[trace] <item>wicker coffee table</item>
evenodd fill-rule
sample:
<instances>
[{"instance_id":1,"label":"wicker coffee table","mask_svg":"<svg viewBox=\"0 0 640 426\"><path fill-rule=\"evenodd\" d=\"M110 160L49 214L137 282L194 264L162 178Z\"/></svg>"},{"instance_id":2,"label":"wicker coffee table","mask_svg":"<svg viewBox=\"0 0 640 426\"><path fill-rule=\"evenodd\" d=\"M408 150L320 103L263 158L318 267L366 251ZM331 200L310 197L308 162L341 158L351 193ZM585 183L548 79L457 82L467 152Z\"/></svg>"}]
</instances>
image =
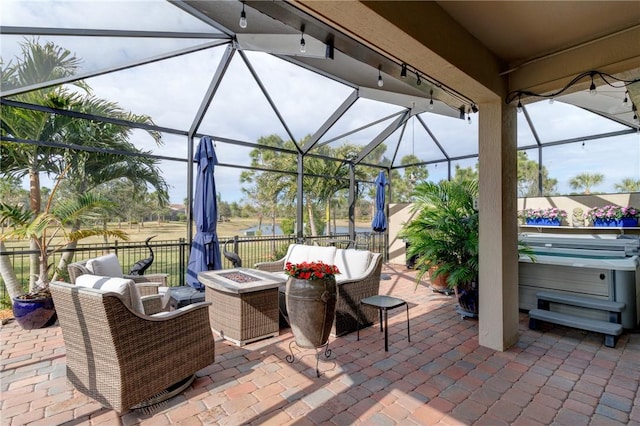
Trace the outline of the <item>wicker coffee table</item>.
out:
<instances>
[{"instance_id":1,"label":"wicker coffee table","mask_svg":"<svg viewBox=\"0 0 640 426\"><path fill-rule=\"evenodd\" d=\"M237 268L228 270L206 271L198 274L198 280L205 285L205 300L213 303L209 308L210 324L215 333L228 340L240 346L262 339L279 335L278 287L285 282L285 278L268 272L245 268Z\"/></svg>"}]
</instances>

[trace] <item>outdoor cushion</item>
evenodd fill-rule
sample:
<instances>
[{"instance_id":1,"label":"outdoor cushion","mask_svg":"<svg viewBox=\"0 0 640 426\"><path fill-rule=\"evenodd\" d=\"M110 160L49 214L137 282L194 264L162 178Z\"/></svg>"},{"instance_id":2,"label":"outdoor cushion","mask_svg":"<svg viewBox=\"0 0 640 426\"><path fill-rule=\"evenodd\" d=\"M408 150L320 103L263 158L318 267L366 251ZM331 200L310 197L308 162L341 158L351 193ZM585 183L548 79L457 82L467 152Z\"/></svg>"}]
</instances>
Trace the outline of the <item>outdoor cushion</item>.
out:
<instances>
[{"instance_id":1,"label":"outdoor cushion","mask_svg":"<svg viewBox=\"0 0 640 426\"><path fill-rule=\"evenodd\" d=\"M336 249L335 247L326 247L306 245L297 244L293 244L289 246L288 252L285 258L285 267L287 262L294 263L294 264L304 262L314 262L321 261L327 264L334 265Z\"/></svg>"},{"instance_id":2,"label":"outdoor cushion","mask_svg":"<svg viewBox=\"0 0 640 426\"><path fill-rule=\"evenodd\" d=\"M106 255L91 259L86 262L86 267L93 275L122 278L124 276L120 265L117 256L113 254Z\"/></svg>"},{"instance_id":3,"label":"outdoor cushion","mask_svg":"<svg viewBox=\"0 0 640 426\"><path fill-rule=\"evenodd\" d=\"M81 287L98 289L107 292L113 292L121 294L124 302L131 309L141 314L145 314L144 307L142 303L140 295L134 281L129 279L108 277L87 274L79 276L76 280L75 285Z\"/></svg>"},{"instance_id":4,"label":"outdoor cushion","mask_svg":"<svg viewBox=\"0 0 640 426\"><path fill-rule=\"evenodd\" d=\"M337 282L361 277L365 275L370 262L371 252L366 250L344 249L337 249L335 259L335 264L341 273L336 276Z\"/></svg>"}]
</instances>

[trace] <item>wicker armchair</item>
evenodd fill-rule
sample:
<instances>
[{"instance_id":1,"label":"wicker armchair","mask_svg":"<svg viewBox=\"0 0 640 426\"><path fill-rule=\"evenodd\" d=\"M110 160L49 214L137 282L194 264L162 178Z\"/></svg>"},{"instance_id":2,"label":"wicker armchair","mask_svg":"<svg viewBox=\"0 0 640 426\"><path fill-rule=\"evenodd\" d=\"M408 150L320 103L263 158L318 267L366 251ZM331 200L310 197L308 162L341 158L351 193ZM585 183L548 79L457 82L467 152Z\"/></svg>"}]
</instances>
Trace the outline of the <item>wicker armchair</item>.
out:
<instances>
[{"instance_id":1,"label":"wicker armchair","mask_svg":"<svg viewBox=\"0 0 640 426\"><path fill-rule=\"evenodd\" d=\"M167 280L168 274L161 274L161 273L142 275L126 275L122 273L120 267L120 274L112 275L107 276L112 276L131 279L136 283L141 296L153 295L159 293L158 288L168 286ZM94 272L87 268L87 264L91 259L85 260L69 264L67 267L70 282L74 285L78 276L85 274L94 274ZM98 275L105 275L103 274L95 274Z\"/></svg>"},{"instance_id":2,"label":"wicker armchair","mask_svg":"<svg viewBox=\"0 0 640 426\"><path fill-rule=\"evenodd\" d=\"M358 315L359 303L361 299L379 294L380 279L382 267L382 256L378 253L369 252L370 256L367 267L363 274L351 277L344 273L337 276L338 296L336 307L336 316L331 332L331 336L339 336L356 331L358 326ZM283 273L287 259L284 258L276 261L258 263L253 266L257 269L274 273ZM361 316L362 326L368 326L378 321L378 312L375 308L361 307ZM284 301L284 285L280 289L280 310L286 321L286 309ZM356 251L337 249L336 254L336 262L340 256L348 257L350 252ZM346 272L347 268L340 264L341 271Z\"/></svg>"},{"instance_id":3,"label":"wicker armchair","mask_svg":"<svg viewBox=\"0 0 640 426\"><path fill-rule=\"evenodd\" d=\"M361 309L361 316L362 326L368 326L375 323L378 319L378 313L377 309L364 306L359 307L361 299L379 294L380 280L382 265L382 257L380 253L372 253L372 258L365 277L354 279L348 279L344 281L338 281L338 299L336 305L336 316L332 330L332 335L339 336L358 330L358 309Z\"/></svg>"},{"instance_id":4,"label":"wicker armchair","mask_svg":"<svg viewBox=\"0 0 640 426\"><path fill-rule=\"evenodd\" d=\"M163 313L157 316L140 315L127 307L120 294L53 281L50 286L66 347L67 378L78 391L94 399L102 405L121 413L167 390L177 383L193 377L196 372L214 362L214 339L209 323L207 302L196 303L175 311Z\"/></svg>"}]
</instances>

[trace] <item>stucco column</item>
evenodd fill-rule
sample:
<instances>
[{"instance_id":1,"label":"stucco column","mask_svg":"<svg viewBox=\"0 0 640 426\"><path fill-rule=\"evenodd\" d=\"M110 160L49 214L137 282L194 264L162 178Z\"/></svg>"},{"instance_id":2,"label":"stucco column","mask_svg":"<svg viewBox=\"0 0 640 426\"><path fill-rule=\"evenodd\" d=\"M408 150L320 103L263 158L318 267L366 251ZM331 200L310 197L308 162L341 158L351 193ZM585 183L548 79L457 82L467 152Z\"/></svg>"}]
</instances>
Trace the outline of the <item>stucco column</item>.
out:
<instances>
[{"instance_id":1,"label":"stucco column","mask_svg":"<svg viewBox=\"0 0 640 426\"><path fill-rule=\"evenodd\" d=\"M479 236L479 261L480 265L479 282L479 345L501 351L511 347L518 339L518 265L517 242L517 187L516 152L517 124L515 107L498 100L494 102L479 104L479 205L480 213Z\"/></svg>"}]
</instances>

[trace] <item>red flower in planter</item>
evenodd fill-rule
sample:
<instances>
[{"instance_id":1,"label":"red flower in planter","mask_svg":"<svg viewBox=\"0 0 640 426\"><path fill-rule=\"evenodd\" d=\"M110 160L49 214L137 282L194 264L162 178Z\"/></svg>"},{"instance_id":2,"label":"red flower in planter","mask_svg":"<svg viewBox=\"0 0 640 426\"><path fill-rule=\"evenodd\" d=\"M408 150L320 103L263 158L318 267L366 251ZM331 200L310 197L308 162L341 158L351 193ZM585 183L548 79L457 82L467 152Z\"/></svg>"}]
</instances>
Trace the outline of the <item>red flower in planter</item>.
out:
<instances>
[{"instance_id":1,"label":"red flower in planter","mask_svg":"<svg viewBox=\"0 0 640 426\"><path fill-rule=\"evenodd\" d=\"M339 269L334 265L328 265L321 261L315 262L303 262L296 264L289 262L286 263L285 268L285 273L289 276L299 279L314 280L322 279L333 276L340 273Z\"/></svg>"}]
</instances>

